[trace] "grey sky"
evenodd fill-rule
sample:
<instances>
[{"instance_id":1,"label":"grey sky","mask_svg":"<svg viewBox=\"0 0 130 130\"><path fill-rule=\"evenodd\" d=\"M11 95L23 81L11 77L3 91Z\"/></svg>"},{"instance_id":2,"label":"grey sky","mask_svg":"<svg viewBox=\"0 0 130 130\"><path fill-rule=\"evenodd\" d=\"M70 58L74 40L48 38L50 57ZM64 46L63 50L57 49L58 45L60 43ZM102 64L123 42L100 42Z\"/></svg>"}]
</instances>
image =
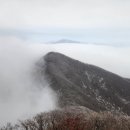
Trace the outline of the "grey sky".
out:
<instances>
[{"instance_id":1,"label":"grey sky","mask_svg":"<svg viewBox=\"0 0 130 130\"><path fill-rule=\"evenodd\" d=\"M24 28L29 27L27 28L42 27L57 27L78 28L103 28L103 27L107 28L111 27L122 28L130 28L130 1L128 0L36 0L38 1L32 0L0 0L0 27L3 28Z\"/></svg>"}]
</instances>

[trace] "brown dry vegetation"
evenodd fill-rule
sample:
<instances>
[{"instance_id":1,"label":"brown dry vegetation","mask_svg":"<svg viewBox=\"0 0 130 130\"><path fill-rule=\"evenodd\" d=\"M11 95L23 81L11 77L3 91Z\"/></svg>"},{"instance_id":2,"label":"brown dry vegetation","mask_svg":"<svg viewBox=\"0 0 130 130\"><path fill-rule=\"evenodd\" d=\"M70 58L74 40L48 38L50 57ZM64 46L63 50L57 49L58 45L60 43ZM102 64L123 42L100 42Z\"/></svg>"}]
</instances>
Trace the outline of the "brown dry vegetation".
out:
<instances>
[{"instance_id":1,"label":"brown dry vegetation","mask_svg":"<svg viewBox=\"0 0 130 130\"><path fill-rule=\"evenodd\" d=\"M91 111L89 112L84 109L80 108L81 109L77 108L70 109L66 108L68 109L63 109L52 111L47 113L43 113L39 114L31 119L25 120L26 121L21 121L16 125L12 126L12 125L8 123L7 126L4 127L0 129L1 130L130 130L130 117L118 114L113 114L110 112L106 112L96 113Z\"/></svg>"}]
</instances>

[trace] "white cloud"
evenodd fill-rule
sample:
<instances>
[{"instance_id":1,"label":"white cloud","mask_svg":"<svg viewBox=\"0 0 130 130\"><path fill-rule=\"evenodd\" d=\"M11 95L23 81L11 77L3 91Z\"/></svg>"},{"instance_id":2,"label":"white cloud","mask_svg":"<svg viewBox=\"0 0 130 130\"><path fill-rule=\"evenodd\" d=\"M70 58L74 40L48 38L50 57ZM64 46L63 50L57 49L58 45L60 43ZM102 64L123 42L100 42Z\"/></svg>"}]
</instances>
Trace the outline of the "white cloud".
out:
<instances>
[{"instance_id":1,"label":"white cloud","mask_svg":"<svg viewBox=\"0 0 130 130\"><path fill-rule=\"evenodd\" d=\"M6 40L2 39L0 39L0 119L1 125L8 122L16 122L17 119L29 118L31 116L37 113L45 111L48 111L56 108L56 96L54 92L49 88L49 86L48 82L44 79L44 75L40 76L40 68L34 64L40 60L41 56L38 52L34 52L24 44L24 42L18 40L18 39L6 37Z\"/></svg>"}]
</instances>

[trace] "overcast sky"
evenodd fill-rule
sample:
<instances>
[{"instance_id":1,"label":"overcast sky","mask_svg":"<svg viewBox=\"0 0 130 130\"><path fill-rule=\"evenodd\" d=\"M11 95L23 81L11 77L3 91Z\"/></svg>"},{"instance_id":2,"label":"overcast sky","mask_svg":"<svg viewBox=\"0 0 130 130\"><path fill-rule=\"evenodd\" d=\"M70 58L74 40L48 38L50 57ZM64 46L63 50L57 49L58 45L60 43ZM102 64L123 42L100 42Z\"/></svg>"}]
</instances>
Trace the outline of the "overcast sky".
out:
<instances>
[{"instance_id":1,"label":"overcast sky","mask_svg":"<svg viewBox=\"0 0 130 130\"><path fill-rule=\"evenodd\" d=\"M8 27L12 28L41 27L58 27L77 28L86 28L113 27L126 28L130 27L130 1L128 0L1 0L0 5L0 26L3 27L7 28Z\"/></svg>"},{"instance_id":2,"label":"overcast sky","mask_svg":"<svg viewBox=\"0 0 130 130\"><path fill-rule=\"evenodd\" d=\"M72 37L74 40L76 36L80 40L86 41L88 39L88 42L105 42L103 41L110 42L114 41L117 42L130 42L129 33L130 35L130 0L0 0L0 34L4 30L8 31L10 29L18 30L22 30L31 31L37 33L52 33L56 35L54 32L58 33L59 36L62 33L64 33L64 37ZM89 35L89 39L85 37ZM105 36L106 38L102 40ZM69 34L71 31L71 35ZM94 40L91 39L96 39Z\"/></svg>"}]
</instances>

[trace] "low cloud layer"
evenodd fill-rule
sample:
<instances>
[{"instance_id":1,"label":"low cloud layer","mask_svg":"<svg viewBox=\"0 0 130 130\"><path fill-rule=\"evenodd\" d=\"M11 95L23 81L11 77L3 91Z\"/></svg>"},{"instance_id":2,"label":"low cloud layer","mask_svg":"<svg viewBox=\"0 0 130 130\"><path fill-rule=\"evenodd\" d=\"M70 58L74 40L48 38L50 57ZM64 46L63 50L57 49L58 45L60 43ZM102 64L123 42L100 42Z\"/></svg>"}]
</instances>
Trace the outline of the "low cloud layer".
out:
<instances>
[{"instance_id":1,"label":"low cloud layer","mask_svg":"<svg viewBox=\"0 0 130 130\"><path fill-rule=\"evenodd\" d=\"M40 69L36 64L36 63L41 57L40 53L34 52L30 49L24 44L23 44L17 40L12 38L13 39L7 40L6 38L6 42L3 38L0 42L0 125L2 125L7 122L14 122L18 119L21 119L28 118L33 115L40 112L47 111L54 109L56 106L56 98L55 93L49 88L49 84L45 81L43 74L40 78Z\"/></svg>"},{"instance_id":2,"label":"low cloud layer","mask_svg":"<svg viewBox=\"0 0 130 130\"><path fill-rule=\"evenodd\" d=\"M49 86L49 84L44 78L44 77L40 76L40 67L38 67L36 63L40 60L40 58L46 54L47 52L54 51L60 52L71 57L86 63L93 64L108 70L119 75L130 78L130 62L129 58L130 54L130 47L117 47L100 45L84 44L33 44L24 42L19 40L12 37L0 38L0 121L0 125L5 123L8 121L14 122L18 119L26 118L40 112L44 111L48 111L56 108L56 96ZM43 62L45 61L40 61Z\"/></svg>"}]
</instances>

